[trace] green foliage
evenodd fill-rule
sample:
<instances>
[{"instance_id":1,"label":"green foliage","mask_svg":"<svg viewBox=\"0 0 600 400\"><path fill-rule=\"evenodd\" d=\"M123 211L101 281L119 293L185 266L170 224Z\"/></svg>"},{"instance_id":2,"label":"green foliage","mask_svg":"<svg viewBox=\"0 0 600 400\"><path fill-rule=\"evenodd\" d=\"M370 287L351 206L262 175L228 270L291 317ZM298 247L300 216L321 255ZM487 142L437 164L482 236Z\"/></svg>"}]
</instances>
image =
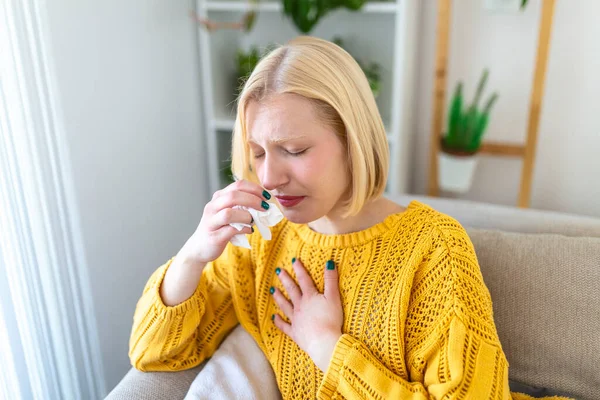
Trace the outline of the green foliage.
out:
<instances>
[{"instance_id":1,"label":"green foliage","mask_svg":"<svg viewBox=\"0 0 600 400\"><path fill-rule=\"evenodd\" d=\"M220 168L221 178L221 182L227 185L234 182L235 180L233 176L232 170L231 167L231 162L232 161L228 160L222 163L222 167Z\"/></svg>"},{"instance_id":2,"label":"green foliage","mask_svg":"<svg viewBox=\"0 0 600 400\"><path fill-rule=\"evenodd\" d=\"M498 93L493 93L485 104L483 108L479 110L479 104L489 73L486 68L481 77L472 104L465 109L463 106L463 87L462 82L458 83L453 95L450 108L448 120L448 130L446 135L442 141L442 148L446 150L470 153L475 153L480 148L482 139L489 120L489 114L498 97Z\"/></svg>"},{"instance_id":3,"label":"green foliage","mask_svg":"<svg viewBox=\"0 0 600 400\"><path fill-rule=\"evenodd\" d=\"M375 63L371 63L367 66L361 66L369 82L372 91L375 98L377 98L380 92L381 88L381 83L380 68L379 64Z\"/></svg>"},{"instance_id":4,"label":"green foliage","mask_svg":"<svg viewBox=\"0 0 600 400\"><path fill-rule=\"evenodd\" d=\"M282 0L284 15L291 18L294 24L302 33L307 34L313 29L320 19L333 10L340 7L345 7L354 11L359 10L367 0Z\"/></svg>"}]
</instances>

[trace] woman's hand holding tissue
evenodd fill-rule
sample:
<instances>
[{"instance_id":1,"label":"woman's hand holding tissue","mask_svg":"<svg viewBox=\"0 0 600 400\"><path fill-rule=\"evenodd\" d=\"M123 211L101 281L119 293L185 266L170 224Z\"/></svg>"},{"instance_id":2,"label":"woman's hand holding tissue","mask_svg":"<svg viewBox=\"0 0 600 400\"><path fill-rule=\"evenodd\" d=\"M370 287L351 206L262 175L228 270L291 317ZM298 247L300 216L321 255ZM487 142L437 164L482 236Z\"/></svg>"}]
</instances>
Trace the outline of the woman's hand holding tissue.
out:
<instances>
[{"instance_id":1,"label":"woman's hand holding tissue","mask_svg":"<svg viewBox=\"0 0 600 400\"><path fill-rule=\"evenodd\" d=\"M241 180L231 184L222 190L215 192L210 202L205 206L202 218L196 230L175 257L168 269L162 283L160 292L163 302L168 306L179 304L192 296L198 284L202 271L207 263L216 259L221 255L229 241L237 234L251 234L252 217L250 212L240 207L257 210L268 210L270 206L266 201L271 198L270 194L257 184L247 181ZM240 231L229 224L244 224L249 225Z\"/></svg>"},{"instance_id":2,"label":"woman's hand holding tissue","mask_svg":"<svg viewBox=\"0 0 600 400\"><path fill-rule=\"evenodd\" d=\"M252 221L252 216L249 211L239 208L244 207L260 211L268 210L270 206L266 201L270 199L271 195L258 185L248 181L241 180L231 184L222 190L215 192L211 201L205 206L203 215L198 228L184 247L185 251L200 263L207 263L219 257L232 237L240 233L251 234L253 229L246 227L240 232L229 224L235 223L251 225Z\"/></svg>"}]
</instances>

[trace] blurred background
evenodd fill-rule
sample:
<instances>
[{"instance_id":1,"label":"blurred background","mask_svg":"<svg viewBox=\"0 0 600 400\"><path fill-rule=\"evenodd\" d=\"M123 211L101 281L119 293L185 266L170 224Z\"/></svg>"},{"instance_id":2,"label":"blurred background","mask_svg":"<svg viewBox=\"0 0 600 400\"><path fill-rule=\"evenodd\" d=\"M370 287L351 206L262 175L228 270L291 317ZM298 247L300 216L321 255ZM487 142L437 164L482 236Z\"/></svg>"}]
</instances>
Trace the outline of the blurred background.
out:
<instances>
[{"instance_id":1,"label":"blurred background","mask_svg":"<svg viewBox=\"0 0 600 400\"><path fill-rule=\"evenodd\" d=\"M434 117L443 115L442 134L470 125L471 121L481 121L483 141L521 146L527 138L544 2L551 0L456 0L451 3L442 110L434 107L440 9L439 0L351 1L324 11L316 21L288 0L253 3L242 0L51 1L3 0L0 4L0 97L1 159L0 350L2 366L0 398L103 398L129 370L128 341L135 304L149 275L176 252L194 230L212 193L229 182L228 160L237 89L259 58L272 47L303 33L337 41L359 61L370 82L389 136L392 169L386 195L429 193ZM558 0L554 6L533 163L529 208L600 217L600 124L597 94L600 90L600 52L598 47L600 4L597 0ZM480 153L470 183L460 190L440 190L440 195L458 199L517 206L523 169L523 159ZM480 103L473 101L482 75L487 75ZM451 109L459 93L462 100L462 112Z\"/></svg>"}]
</instances>

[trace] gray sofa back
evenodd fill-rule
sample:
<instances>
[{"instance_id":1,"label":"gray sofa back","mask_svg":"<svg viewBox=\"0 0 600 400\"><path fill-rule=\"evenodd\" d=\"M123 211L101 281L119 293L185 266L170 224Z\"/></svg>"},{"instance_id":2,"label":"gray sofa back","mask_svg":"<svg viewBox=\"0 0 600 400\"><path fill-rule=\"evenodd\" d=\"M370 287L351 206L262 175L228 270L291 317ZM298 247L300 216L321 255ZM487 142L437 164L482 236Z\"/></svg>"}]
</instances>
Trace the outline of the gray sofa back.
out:
<instances>
[{"instance_id":1,"label":"gray sofa back","mask_svg":"<svg viewBox=\"0 0 600 400\"><path fill-rule=\"evenodd\" d=\"M508 232L560 234L567 236L579 237L583 236L600 238L600 219L554 212L531 209L523 209L507 206L482 203L470 201L420 196L401 195L390 198L402 205L407 205L411 200L415 199L429 205L435 209L451 216L456 219L465 227L504 231Z\"/></svg>"}]
</instances>

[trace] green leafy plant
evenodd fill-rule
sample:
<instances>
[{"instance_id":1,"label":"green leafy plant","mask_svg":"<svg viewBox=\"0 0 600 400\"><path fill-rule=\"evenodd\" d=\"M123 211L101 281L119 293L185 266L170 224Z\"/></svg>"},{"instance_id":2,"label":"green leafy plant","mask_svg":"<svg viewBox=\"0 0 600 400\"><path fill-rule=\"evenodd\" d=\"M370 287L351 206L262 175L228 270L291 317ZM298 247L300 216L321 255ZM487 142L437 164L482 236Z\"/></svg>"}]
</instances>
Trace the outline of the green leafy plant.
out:
<instances>
[{"instance_id":1,"label":"green leafy plant","mask_svg":"<svg viewBox=\"0 0 600 400\"><path fill-rule=\"evenodd\" d=\"M359 64L363 70L367 78L372 91L375 98L377 98L380 92L381 88L381 80L380 69L381 69L379 64L373 62L367 65L363 65L360 61Z\"/></svg>"},{"instance_id":2,"label":"green leafy plant","mask_svg":"<svg viewBox=\"0 0 600 400\"><path fill-rule=\"evenodd\" d=\"M354 11L359 10L367 0L282 0L283 6L283 14L291 18L295 26L303 33L309 33L315 26L321 18L334 9L341 7L345 7Z\"/></svg>"},{"instance_id":3,"label":"green leafy plant","mask_svg":"<svg viewBox=\"0 0 600 400\"><path fill-rule=\"evenodd\" d=\"M229 160L225 160L227 161L224 161L221 168L220 167L221 178L221 182L228 184L233 183L235 180L232 172L231 165L231 161Z\"/></svg>"},{"instance_id":4,"label":"green leafy plant","mask_svg":"<svg viewBox=\"0 0 600 400\"><path fill-rule=\"evenodd\" d=\"M493 93L485 104L483 108L479 110L479 104L489 73L486 68L482 74L472 104L463 109L463 86L462 81L458 83L454 92L451 103L448 121L448 130L446 135L442 140L442 149L447 152L454 153L473 154L478 151L489 120L491 110L498 98L498 93Z\"/></svg>"}]
</instances>

